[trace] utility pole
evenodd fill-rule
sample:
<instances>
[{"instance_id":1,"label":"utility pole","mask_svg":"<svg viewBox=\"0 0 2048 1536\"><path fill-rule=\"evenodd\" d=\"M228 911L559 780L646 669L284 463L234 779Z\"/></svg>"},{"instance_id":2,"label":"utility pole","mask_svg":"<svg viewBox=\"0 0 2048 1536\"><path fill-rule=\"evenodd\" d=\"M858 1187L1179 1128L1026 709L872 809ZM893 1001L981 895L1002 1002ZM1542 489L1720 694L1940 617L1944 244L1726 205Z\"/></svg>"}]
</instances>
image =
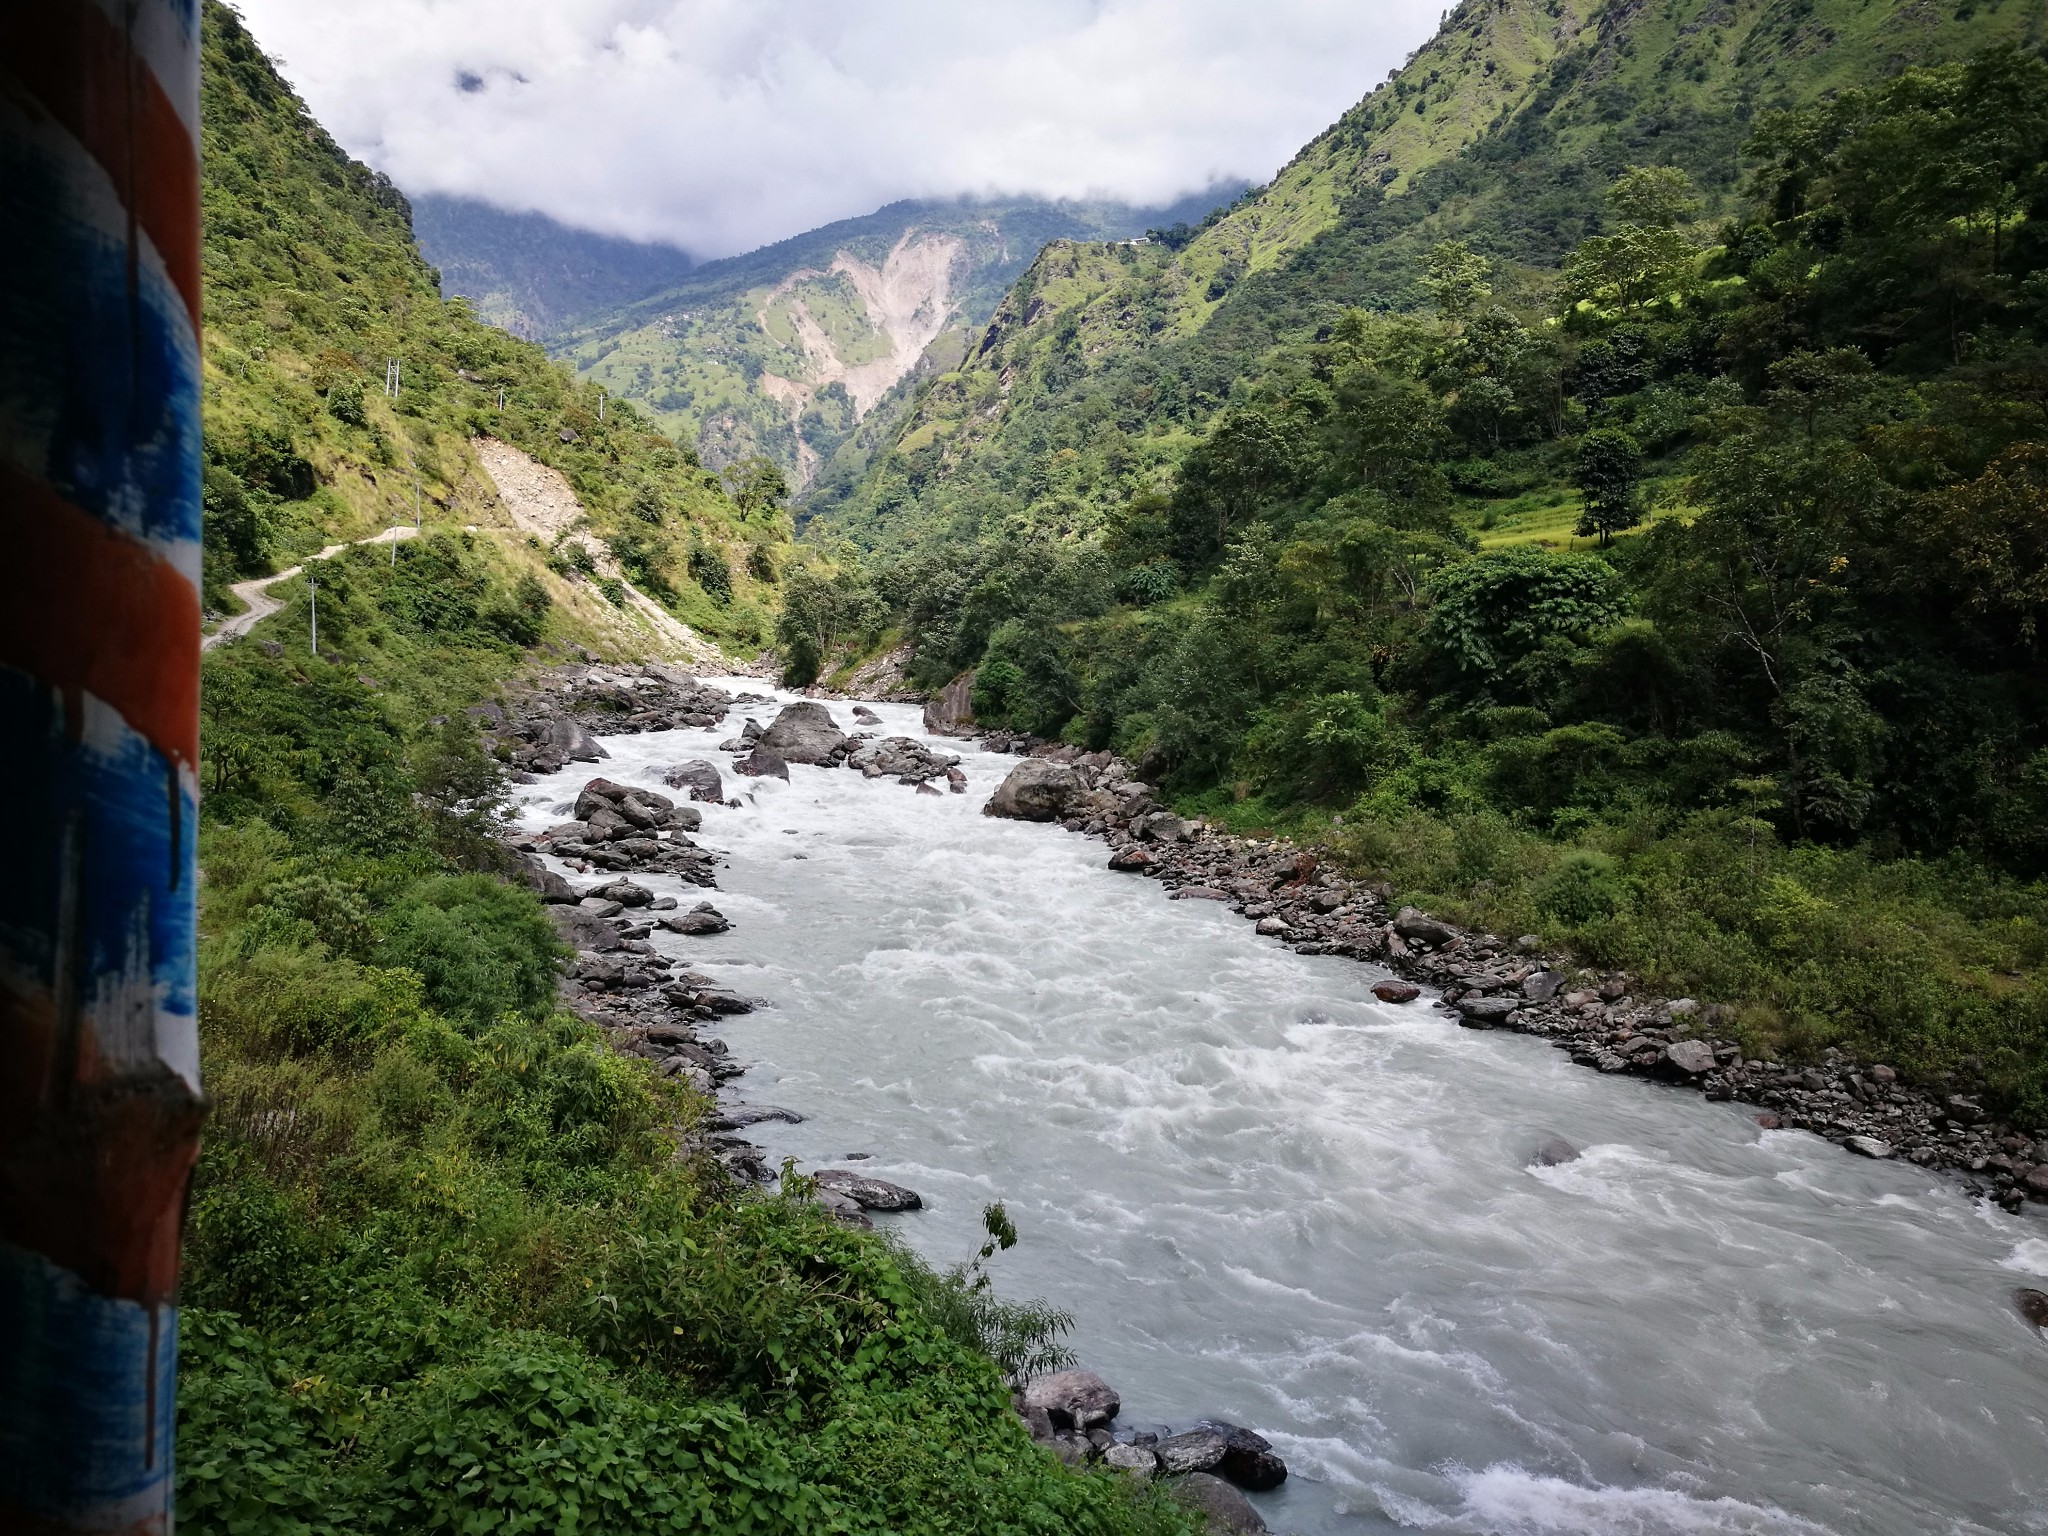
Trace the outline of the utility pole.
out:
<instances>
[{"instance_id":1,"label":"utility pole","mask_svg":"<svg viewBox=\"0 0 2048 1536\"><path fill-rule=\"evenodd\" d=\"M0 515L9 543L0 578L0 797L14 814L10 876L0 887L0 1532L55 1536L167 1536L171 1526L180 1225L201 1122L195 958L201 504L198 7L180 5L0 6L0 230L0 286L13 300L0 318Z\"/></svg>"},{"instance_id":2,"label":"utility pole","mask_svg":"<svg viewBox=\"0 0 2048 1536\"><path fill-rule=\"evenodd\" d=\"M318 655L317 638L317 581L309 571L308 578L310 633L310 652L315 659Z\"/></svg>"},{"instance_id":3,"label":"utility pole","mask_svg":"<svg viewBox=\"0 0 2048 1536\"><path fill-rule=\"evenodd\" d=\"M401 370L400 360L394 358L387 361L385 381L385 393L387 397L396 398L400 392Z\"/></svg>"}]
</instances>

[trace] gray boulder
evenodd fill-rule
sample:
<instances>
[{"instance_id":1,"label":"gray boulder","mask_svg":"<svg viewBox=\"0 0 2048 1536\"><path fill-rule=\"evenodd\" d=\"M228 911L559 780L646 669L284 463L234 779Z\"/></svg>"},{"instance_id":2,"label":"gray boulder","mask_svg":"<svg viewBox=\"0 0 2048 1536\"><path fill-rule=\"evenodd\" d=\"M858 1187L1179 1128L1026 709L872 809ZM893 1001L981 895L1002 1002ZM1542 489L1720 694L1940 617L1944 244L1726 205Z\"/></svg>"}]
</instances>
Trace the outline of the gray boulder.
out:
<instances>
[{"instance_id":1,"label":"gray boulder","mask_svg":"<svg viewBox=\"0 0 2048 1536\"><path fill-rule=\"evenodd\" d=\"M1064 813L1070 801L1086 792L1086 787L1074 769L1068 765L1045 759L1031 758L1019 763L997 788L983 809L983 815L1039 822L1055 821Z\"/></svg>"},{"instance_id":2,"label":"gray boulder","mask_svg":"<svg viewBox=\"0 0 2048 1536\"><path fill-rule=\"evenodd\" d=\"M1456 1005L1460 1016L1460 1022L1468 1027L1479 1028L1492 1028L1506 1023L1508 1019L1521 1005L1521 1000L1510 996L1467 996Z\"/></svg>"},{"instance_id":3,"label":"gray boulder","mask_svg":"<svg viewBox=\"0 0 2048 1536\"><path fill-rule=\"evenodd\" d=\"M736 761L733 766L735 772L743 775L757 777L775 777L787 781L789 777L787 762L779 755L758 745L749 755Z\"/></svg>"},{"instance_id":4,"label":"gray boulder","mask_svg":"<svg viewBox=\"0 0 2048 1536\"><path fill-rule=\"evenodd\" d=\"M705 760L690 760L671 767L663 777L664 783L670 787L687 790L692 801L722 802L724 798L721 775L715 766Z\"/></svg>"},{"instance_id":5,"label":"gray boulder","mask_svg":"<svg viewBox=\"0 0 2048 1536\"><path fill-rule=\"evenodd\" d=\"M1036 1407L1045 1409L1055 1426L1084 1430L1114 1419L1121 1407L1119 1395L1095 1373L1077 1369L1050 1374L1033 1379L1023 1388L1023 1405L1026 1410Z\"/></svg>"},{"instance_id":6,"label":"gray boulder","mask_svg":"<svg viewBox=\"0 0 2048 1536\"><path fill-rule=\"evenodd\" d=\"M1544 1138L1531 1153L1528 1159L1528 1166L1555 1166L1576 1160L1581 1154L1572 1144L1560 1137L1552 1135Z\"/></svg>"},{"instance_id":7,"label":"gray boulder","mask_svg":"<svg viewBox=\"0 0 2048 1536\"><path fill-rule=\"evenodd\" d=\"M787 763L827 765L844 752L850 739L836 727L824 705L811 700L801 700L786 706L760 738L757 746L772 753Z\"/></svg>"},{"instance_id":8,"label":"gray boulder","mask_svg":"<svg viewBox=\"0 0 2048 1536\"><path fill-rule=\"evenodd\" d=\"M1449 943L1458 936L1456 929L1411 907L1403 906L1393 921L1394 930L1405 939L1440 946Z\"/></svg>"},{"instance_id":9,"label":"gray boulder","mask_svg":"<svg viewBox=\"0 0 2048 1536\"><path fill-rule=\"evenodd\" d=\"M544 903L572 904L579 900L579 896L562 875L547 868L535 858L522 858L519 868L520 880L537 893Z\"/></svg>"},{"instance_id":10,"label":"gray boulder","mask_svg":"<svg viewBox=\"0 0 2048 1536\"><path fill-rule=\"evenodd\" d=\"M728 920L708 903L700 903L688 911L665 913L657 920L660 926L669 931L685 935L699 936L725 932L732 926Z\"/></svg>"},{"instance_id":11,"label":"gray boulder","mask_svg":"<svg viewBox=\"0 0 2048 1536\"><path fill-rule=\"evenodd\" d=\"M1132 1444L1116 1443L1105 1449L1102 1459L1105 1465L1138 1481L1149 1481L1159 1470L1157 1454L1149 1447Z\"/></svg>"},{"instance_id":12,"label":"gray boulder","mask_svg":"<svg viewBox=\"0 0 2048 1536\"><path fill-rule=\"evenodd\" d=\"M1878 1138L1866 1135L1856 1135L1847 1138L1845 1144L1848 1149L1860 1155L1874 1159L1882 1160L1892 1157L1894 1149L1890 1144Z\"/></svg>"},{"instance_id":13,"label":"gray boulder","mask_svg":"<svg viewBox=\"0 0 2048 1536\"><path fill-rule=\"evenodd\" d=\"M653 892L626 879L620 879L595 888L587 893L586 898L595 897L617 903L620 907L646 907L653 899Z\"/></svg>"},{"instance_id":14,"label":"gray boulder","mask_svg":"<svg viewBox=\"0 0 2048 1536\"><path fill-rule=\"evenodd\" d=\"M1420 995L1421 989L1413 983L1397 978L1389 977L1375 982L1370 989L1375 997L1384 1002L1393 1003L1404 1003L1412 1001Z\"/></svg>"},{"instance_id":15,"label":"gray boulder","mask_svg":"<svg viewBox=\"0 0 2048 1536\"><path fill-rule=\"evenodd\" d=\"M926 703L923 713L923 725L926 733L936 735L958 735L973 724L971 698L975 673L971 670L961 674L950 682L933 698Z\"/></svg>"},{"instance_id":16,"label":"gray boulder","mask_svg":"<svg viewBox=\"0 0 2048 1536\"><path fill-rule=\"evenodd\" d=\"M584 895L577 904L581 910L598 919L606 919L618 916L623 911L623 904L610 898L596 895Z\"/></svg>"},{"instance_id":17,"label":"gray boulder","mask_svg":"<svg viewBox=\"0 0 2048 1536\"><path fill-rule=\"evenodd\" d=\"M608 952L618 950L623 942L622 936L611 923L578 906L548 905L546 912L558 935L567 945L579 951Z\"/></svg>"},{"instance_id":18,"label":"gray boulder","mask_svg":"<svg viewBox=\"0 0 2048 1536\"><path fill-rule=\"evenodd\" d=\"M1139 837L1163 842L1186 841L1192 832L1190 825L1169 811L1155 811L1140 818L1132 824L1132 833Z\"/></svg>"},{"instance_id":19,"label":"gray boulder","mask_svg":"<svg viewBox=\"0 0 2048 1536\"><path fill-rule=\"evenodd\" d=\"M892 1211L921 1209L924 1203L916 1192L898 1185L843 1169L823 1169L814 1176L817 1183L859 1203L865 1209Z\"/></svg>"},{"instance_id":20,"label":"gray boulder","mask_svg":"<svg viewBox=\"0 0 2048 1536\"><path fill-rule=\"evenodd\" d=\"M608 757L608 753L586 727L572 718L563 717L550 722L548 730L548 744L570 761L598 761Z\"/></svg>"},{"instance_id":21,"label":"gray boulder","mask_svg":"<svg viewBox=\"0 0 2048 1536\"><path fill-rule=\"evenodd\" d=\"M696 832L702 828L702 812L694 806L678 806L667 812L666 825L673 829L684 832Z\"/></svg>"},{"instance_id":22,"label":"gray boulder","mask_svg":"<svg viewBox=\"0 0 2048 1536\"><path fill-rule=\"evenodd\" d=\"M1173 1488L1174 1498L1203 1516L1207 1530L1214 1536L1243 1536L1247 1533L1263 1533L1269 1528L1241 1491L1219 1478L1204 1471L1185 1475Z\"/></svg>"},{"instance_id":23,"label":"gray boulder","mask_svg":"<svg viewBox=\"0 0 2048 1536\"><path fill-rule=\"evenodd\" d=\"M1711 1047L1701 1040L1683 1040L1674 1042L1665 1047L1659 1066L1669 1076L1689 1079L1713 1070L1716 1064Z\"/></svg>"},{"instance_id":24,"label":"gray boulder","mask_svg":"<svg viewBox=\"0 0 2048 1536\"><path fill-rule=\"evenodd\" d=\"M1270 1442L1254 1431L1222 1421L1210 1420L1199 1427L1215 1430L1223 1437L1225 1452L1218 1469L1222 1475L1241 1488L1262 1492L1276 1487L1287 1478L1287 1470L1283 1460L1273 1452Z\"/></svg>"},{"instance_id":25,"label":"gray boulder","mask_svg":"<svg viewBox=\"0 0 2048 1536\"><path fill-rule=\"evenodd\" d=\"M1566 979L1562 973L1547 971L1538 971L1526 978L1522 984L1522 991L1525 998L1536 1003L1548 1003L1558 992Z\"/></svg>"},{"instance_id":26,"label":"gray boulder","mask_svg":"<svg viewBox=\"0 0 2048 1536\"><path fill-rule=\"evenodd\" d=\"M1161 1471L1171 1475L1210 1470L1220 1465L1225 1457L1227 1446L1223 1435L1213 1428L1202 1427L1158 1441L1154 1448Z\"/></svg>"}]
</instances>

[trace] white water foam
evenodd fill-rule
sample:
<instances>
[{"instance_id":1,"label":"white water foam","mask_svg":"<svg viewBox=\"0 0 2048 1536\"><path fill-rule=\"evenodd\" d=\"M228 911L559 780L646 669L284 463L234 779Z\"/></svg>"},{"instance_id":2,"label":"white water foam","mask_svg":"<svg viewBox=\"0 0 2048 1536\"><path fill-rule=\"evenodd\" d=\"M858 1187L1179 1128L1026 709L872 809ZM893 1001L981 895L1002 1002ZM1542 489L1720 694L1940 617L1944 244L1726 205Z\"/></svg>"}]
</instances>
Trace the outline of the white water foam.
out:
<instances>
[{"instance_id":1,"label":"white water foam","mask_svg":"<svg viewBox=\"0 0 2048 1536\"><path fill-rule=\"evenodd\" d=\"M805 1123L756 1127L764 1151L819 1167L865 1151L862 1168L920 1189L928 1206L891 1224L942 1264L974 1251L982 1205L1003 1198L1025 1239L997 1265L1005 1291L1051 1298L1077 1313L1076 1348L1123 1391L1127 1422L1180 1424L1214 1414L1267 1432L1296 1474L1259 1504L1276 1531L1890 1536L2048 1529L2048 1352L2009 1304L2013 1273L2048 1274L2040 1219L1978 1208L1917 1168L1852 1159L1808 1135L1759 1131L1740 1107L1580 1069L1536 1039L1456 1029L1425 1001L1395 1008L1370 997L1368 967L1286 952L1215 903L1166 903L1154 883L1106 871L1102 845L1056 829L981 818L979 806L1013 761L960 744L971 793L935 798L845 771L792 767L790 781L727 780L742 808L706 807L702 842L730 856L713 899L736 925L714 939L656 938L662 950L776 1006L720 1025L735 1054L752 1063L743 1096L801 1110ZM774 704L743 710L719 730L607 739L613 758L530 787L528 825L540 827L592 772L654 788L674 761L708 756L748 712L769 722ZM1578 1162L1530 1170L1527 1154L1548 1133L1586 1149ZM920 736L915 708L883 705L884 732Z\"/></svg>"}]
</instances>

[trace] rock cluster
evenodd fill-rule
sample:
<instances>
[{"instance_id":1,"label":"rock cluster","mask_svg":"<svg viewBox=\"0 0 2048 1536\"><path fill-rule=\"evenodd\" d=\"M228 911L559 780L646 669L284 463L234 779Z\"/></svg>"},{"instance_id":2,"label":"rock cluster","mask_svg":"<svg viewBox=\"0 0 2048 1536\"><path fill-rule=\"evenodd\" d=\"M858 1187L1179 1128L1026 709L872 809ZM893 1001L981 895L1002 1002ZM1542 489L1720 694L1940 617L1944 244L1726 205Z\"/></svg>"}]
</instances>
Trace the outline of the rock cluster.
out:
<instances>
[{"instance_id":1,"label":"rock cluster","mask_svg":"<svg viewBox=\"0 0 2048 1536\"><path fill-rule=\"evenodd\" d=\"M701 886L714 886L715 855L691 841L687 834L700 828L703 813L693 805L681 804L657 792L597 778L587 781L569 810L575 819L559 823L536 835L515 838L511 845L522 854L550 853L578 871L649 872L670 875ZM544 900L564 901L566 886L549 885L544 871L537 881Z\"/></svg>"},{"instance_id":2,"label":"rock cluster","mask_svg":"<svg viewBox=\"0 0 2048 1536\"><path fill-rule=\"evenodd\" d=\"M2022 1129L1996 1120L1964 1083L1908 1084L1888 1065L1860 1062L1833 1048L1817 1063L1793 1063L1747 1057L1733 1035L1729 1008L1649 995L1630 975L1581 970L1531 937L1512 940L1464 929L1392 901L1390 888L1326 870L1315 852L1287 844L1234 837L1164 812L1134 766L1111 755L1006 737L1000 744L1029 751L984 807L986 814L1058 823L1108 841L1111 868L1156 879L1176 898L1225 899L1266 934L1303 953L1345 955L1394 973L1371 987L1384 1002L1406 1003L1433 986L1459 1026L1519 1031L1548 1039L1576 1062L1603 1072L1635 1074L1758 1107L1760 1125L1810 1130L1868 1158L1900 1158L1966 1175L1966 1189L2016 1210L2028 1198L2048 1200L2048 1129Z\"/></svg>"},{"instance_id":3,"label":"rock cluster","mask_svg":"<svg viewBox=\"0 0 2048 1536\"><path fill-rule=\"evenodd\" d=\"M1097 1461L1141 1481L1161 1477L1175 1479L1175 1491L1227 1531L1264 1531L1263 1520L1237 1490L1269 1491L1285 1480L1288 1470L1269 1442L1255 1432L1220 1420L1205 1420L1180 1433L1120 1432L1111 1427L1122 1407L1119 1394L1096 1373L1076 1369L1035 1377L1013 1396L1014 1406L1033 1437L1072 1466Z\"/></svg>"},{"instance_id":4,"label":"rock cluster","mask_svg":"<svg viewBox=\"0 0 2048 1536\"><path fill-rule=\"evenodd\" d=\"M869 731L850 735L839 730L823 703L801 699L786 706L764 730L755 719L747 721L739 736L722 743L722 749L735 754L734 771L743 775L788 778L789 764L854 768L868 778L891 777L899 783L930 792L932 783L943 778L954 793L965 793L966 780L956 755L938 753L916 740L901 736L880 737ZM879 717L856 706L856 724L878 723Z\"/></svg>"},{"instance_id":5,"label":"rock cluster","mask_svg":"<svg viewBox=\"0 0 2048 1536\"><path fill-rule=\"evenodd\" d=\"M685 727L706 727L720 723L733 702L726 694L675 668L660 664L612 667L581 663L549 671L525 686L508 692L506 704L487 703L468 710L484 734L486 746L528 783L533 775L557 772L572 761L596 762L608 756L597 737Z\"/></svg>"}]
</instances>

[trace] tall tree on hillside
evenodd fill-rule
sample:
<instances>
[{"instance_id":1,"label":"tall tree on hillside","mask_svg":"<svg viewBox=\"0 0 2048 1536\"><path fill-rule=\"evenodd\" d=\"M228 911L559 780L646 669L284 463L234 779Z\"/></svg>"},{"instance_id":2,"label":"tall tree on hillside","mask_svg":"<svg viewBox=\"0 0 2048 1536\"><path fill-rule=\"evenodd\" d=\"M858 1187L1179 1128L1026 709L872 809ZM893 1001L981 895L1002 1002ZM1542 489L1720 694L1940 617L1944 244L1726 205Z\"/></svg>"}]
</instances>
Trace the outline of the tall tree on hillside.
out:
<instances>
[{"instance_id":1,"label":"tall tree on hillside","mask_svg":"<svg viewBox=\"0 0 2048 1536\"><path fill-rule=\"evenodd\" d=\"M1617 226L1611 233L1590 237L1564 262L1562 289L1569 305L1586 302L1625 313L1635 311L1685 285L1699 250L1681 226L1699 214L1700 202L1686 173L1675 167L1629 167L1610 187L1607 200Z\"/></svg>"},{"instance_id":2,"label":"tall tree on hillside","mask_svg":"<svg viewBox=\"0 0 2048 1536\"><path fill-rule=\"evenodd\" d=\"M1493 292L1486 279L1491 264L1461 241L1443 241L1434 247L1428 260L1422 284L1443 320L1455 330L1462 327Z\"/></svg>"},{"instance_id":3,"label":"tall tree on hillside","mask_svg":"<svg viewBox=\"0 0 2048 1536\"><path fill-rule=\"evenodd\" d=\"M1602 547L1609 545L1615 533L1637 526L1642 520L1637 491L1641 473L1642 451L1635 439L1626 433L1609 427L1588 431L1579 441L1573 460L1573 482L1583 495L1583 509L1575 530L1581 536L1597 536Z\"/></svg>"},{"instance_id":4,"label":"tall tree on hillside","mask_svg":"<svg viewBox=\"0 0 2048 1536\"><path fill-rule=\"evenodd\" d=\"M1186 564L1204 564L1223 550L1233 529L1239 528L1266 505L1296 493L1302 478L1304 453L1298 432L1290 424L1257 409L1224 412L1207 439L1191 451L1181 468L1170 512L1176 544Z\"/></svg>"}]
</instances>

